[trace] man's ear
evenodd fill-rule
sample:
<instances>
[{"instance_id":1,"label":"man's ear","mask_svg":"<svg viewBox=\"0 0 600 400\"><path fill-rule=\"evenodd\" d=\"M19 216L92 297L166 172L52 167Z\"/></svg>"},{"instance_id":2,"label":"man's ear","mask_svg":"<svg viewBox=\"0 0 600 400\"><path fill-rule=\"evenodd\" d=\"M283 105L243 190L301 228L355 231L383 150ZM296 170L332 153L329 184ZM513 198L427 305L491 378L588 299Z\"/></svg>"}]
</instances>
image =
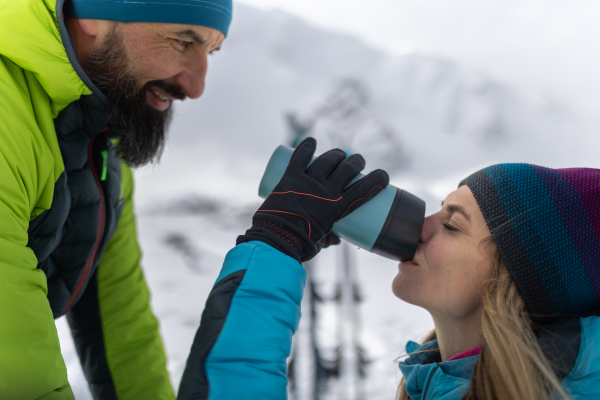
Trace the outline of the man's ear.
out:
<instances>
[{"instance_id":1,"label":"man's ear","mask_svg":"<svg viewBox=\"0 0 600 400\"><path fill-rule=\"evenodd\" d=\"M104 40L104 38L115 22L105 20L72 18L67 18L65 22L74 47L77 59L80 64L84 62L92 52L95 47Z\"/></svg>"},{"instance_id":2,"label":"man's ear","mask_svg":"<svg viewBox=\"0 0 600 400\"><path fill-rule=\"evenodd\" d=\"M99 35L101 31L101 25L102 21L93 19L81 19L77 18L76 20L80 28L86 35L90 36L95 37Z\"/></svg>"}]
</instances>

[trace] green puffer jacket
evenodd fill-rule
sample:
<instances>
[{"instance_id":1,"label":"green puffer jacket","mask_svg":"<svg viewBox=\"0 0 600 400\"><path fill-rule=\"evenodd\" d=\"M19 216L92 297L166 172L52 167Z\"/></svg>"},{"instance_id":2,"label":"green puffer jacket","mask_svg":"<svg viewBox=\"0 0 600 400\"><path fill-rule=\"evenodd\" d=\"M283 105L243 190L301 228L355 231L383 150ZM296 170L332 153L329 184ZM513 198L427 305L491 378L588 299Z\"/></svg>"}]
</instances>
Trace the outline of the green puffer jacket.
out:
<instances>
[{"instance_id":1,"label":"green puffer jacket","mask_svg":"<svg viewBox=\"0 0 600 400\"><path fill-rule=\"evenodd\" d=\"M118 160L105 129L106 116L102 108L104 97L90 82L76 61L62 17L62 0L3 0L0 6L0 399L73 399L54 321L59 316L66 314L89 387L96 399L175 399L166 368L166 359L156 320L150 308L148 291L141 268L132 200L133 180L130 168Z\"/></svg>"}]
</instances>

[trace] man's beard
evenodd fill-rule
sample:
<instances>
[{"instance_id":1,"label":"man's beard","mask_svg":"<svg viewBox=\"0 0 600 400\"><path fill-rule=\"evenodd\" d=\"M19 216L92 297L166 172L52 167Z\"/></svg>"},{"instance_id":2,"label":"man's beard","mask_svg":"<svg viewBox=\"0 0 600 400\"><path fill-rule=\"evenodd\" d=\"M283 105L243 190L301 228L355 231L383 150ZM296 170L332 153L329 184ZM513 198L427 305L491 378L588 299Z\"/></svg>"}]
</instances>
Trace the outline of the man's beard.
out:
<instances>
[{"instance_id":1,"label":"man's beard","mask_svg":"<svg viewBox=\"0 0 600 400\"><path fill-rule=\"evenodd\" d=\"M171 120L172 112L171 107L164 111L157 110L146 103L147 88L154 86L177 99L184 99L185 95L178 87L161 81L150 81L140 88L128 68L128 61L122 34L115 26L106 37L103 43L94 50L87 60L82 63L82 67L90 79L107 98L105 108L108 113L108 125L124 129L125 135L120 139L116 149L121 159L134 168L159 160L163 150L167 130Z\"/></svg>"}]
</instances>

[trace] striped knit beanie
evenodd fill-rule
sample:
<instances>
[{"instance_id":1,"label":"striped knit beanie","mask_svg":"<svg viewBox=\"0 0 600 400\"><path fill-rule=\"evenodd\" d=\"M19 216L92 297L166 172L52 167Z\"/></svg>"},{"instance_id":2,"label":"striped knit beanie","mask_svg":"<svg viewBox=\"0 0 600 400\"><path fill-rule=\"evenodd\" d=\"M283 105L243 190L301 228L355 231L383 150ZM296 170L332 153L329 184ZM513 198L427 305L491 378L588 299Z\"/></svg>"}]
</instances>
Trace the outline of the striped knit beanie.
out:
<instances>
[{"instance_id":1,"label":"striped knit beanie","mask_svg":"<svg viewBox=\"0 0 600 400\"><path fill-rule=\"evenodd\" d=\"M511 274L534 322L545 323L564 317L577 317L600 313L600 169L583 168L553 169L527 164L498 164L479 171L460 182L470 188L481 210L502 258Z\"/></svg>"},{"instance_id":2,"label":"striped knit beanie","mask_svg":"<svg viewBox=\"0 0 600 400\"><path fill-rule=\"evenodd\" d=\"M160 0L66 0L64 8L65 16L87 19L96 19L125 22L155 22L185 24L205 26L219 30L226 36L232 17L232 0L180 0L174 1Z\"/></svg>"}]
</instances>

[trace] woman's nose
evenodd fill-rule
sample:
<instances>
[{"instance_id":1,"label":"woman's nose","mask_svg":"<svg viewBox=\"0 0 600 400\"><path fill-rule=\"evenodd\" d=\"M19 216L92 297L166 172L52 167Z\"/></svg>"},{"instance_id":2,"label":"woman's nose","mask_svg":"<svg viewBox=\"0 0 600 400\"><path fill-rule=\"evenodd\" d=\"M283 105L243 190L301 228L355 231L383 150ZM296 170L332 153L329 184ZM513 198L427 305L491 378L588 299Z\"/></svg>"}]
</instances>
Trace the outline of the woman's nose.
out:
<instances>
[{"instance_id":1,"label":"woman's nose","mask_svg":"<svg viewBox=\"0 0 600 400\"><path fill-rule=\"evenodd\" d=\"M422 243L424 243L428 242L431 238L435 230L435 214L425 218L419 241Z\"/></svg>"}]
</instances>

